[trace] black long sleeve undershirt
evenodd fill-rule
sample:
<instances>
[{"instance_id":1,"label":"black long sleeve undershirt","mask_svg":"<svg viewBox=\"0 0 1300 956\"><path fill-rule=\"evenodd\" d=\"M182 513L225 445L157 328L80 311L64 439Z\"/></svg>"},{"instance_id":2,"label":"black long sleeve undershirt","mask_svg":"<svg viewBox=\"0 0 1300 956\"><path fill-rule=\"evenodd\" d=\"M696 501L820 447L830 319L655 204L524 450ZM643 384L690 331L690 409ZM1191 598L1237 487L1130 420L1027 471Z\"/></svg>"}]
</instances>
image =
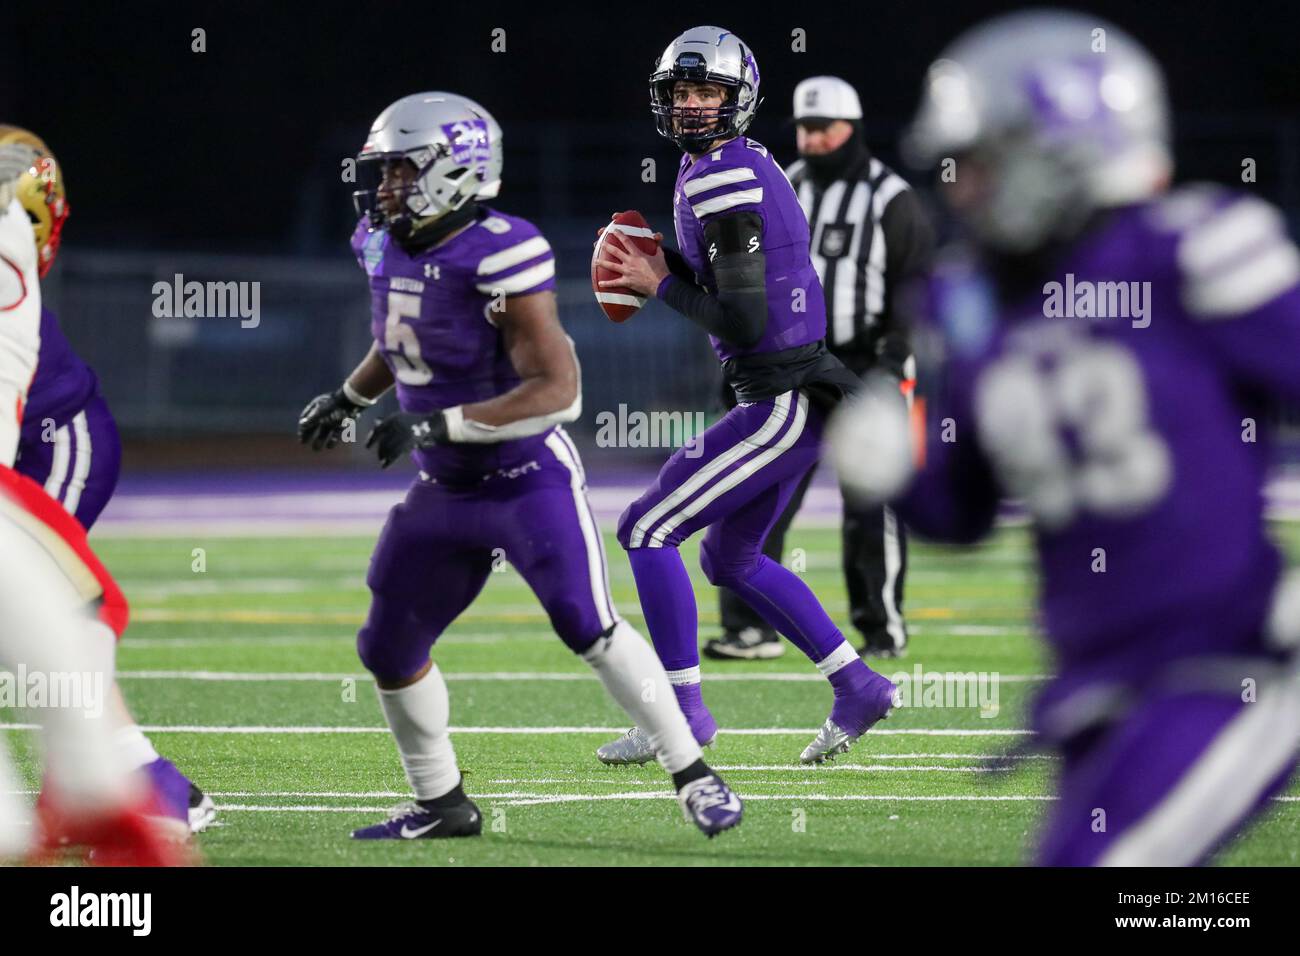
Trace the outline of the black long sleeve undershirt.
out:
<instances>
[{"instance_id":1,"label":"black long sleeve undershirt","mask_svg":"<svg viewBox=\"0 0 1300 956\"><path fill-rule=\"evenodd\" d=\"M718 293L711 295L696 285L690 270L680 255L666 248L665 255L671 274L661 282L657 294L668 305L728 344L743 349L756 345L762 338L768 318L765 279L765 258L762 248L763 223L759 215L751 211L717 218L706 225L704 230Z\"/></svg>"}]
</instances>

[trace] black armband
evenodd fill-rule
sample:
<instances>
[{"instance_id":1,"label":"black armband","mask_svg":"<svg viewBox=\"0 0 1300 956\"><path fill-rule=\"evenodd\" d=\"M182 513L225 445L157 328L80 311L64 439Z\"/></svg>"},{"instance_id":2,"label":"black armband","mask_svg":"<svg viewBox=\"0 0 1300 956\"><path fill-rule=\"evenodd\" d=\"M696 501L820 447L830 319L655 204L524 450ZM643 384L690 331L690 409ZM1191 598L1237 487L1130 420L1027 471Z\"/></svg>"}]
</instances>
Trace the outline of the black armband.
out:
<instances>
[{"instance_id":1,"label":"black armband","mask_svg":"<svg viewBox=\"0 0 1300 956\"><path fill-rule=\"evenodd\" d=\"M715 296L678 280L675 274L660 284L660 295L667 304L730 345L740 348L752 348L762 337L767 323L767 309L765 279L766 267L762 246L763 220L757 213L745 212L717 218L705 226L705 238L717 290Z\"/></svg>"}]
</instances>

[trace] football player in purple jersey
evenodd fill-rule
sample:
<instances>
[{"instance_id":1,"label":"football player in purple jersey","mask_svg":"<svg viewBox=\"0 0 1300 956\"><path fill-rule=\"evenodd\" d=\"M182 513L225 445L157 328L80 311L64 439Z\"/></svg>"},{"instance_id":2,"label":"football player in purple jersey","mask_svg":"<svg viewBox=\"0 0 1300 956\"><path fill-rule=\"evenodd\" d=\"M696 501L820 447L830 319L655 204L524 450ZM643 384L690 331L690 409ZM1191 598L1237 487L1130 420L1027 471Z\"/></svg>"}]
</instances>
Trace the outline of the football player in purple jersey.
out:
<instances>
[{"instance_id":1,"label":"football player in purple jersey","mask_svg":"<svg viewBox=\"0 0 1300 956\"><path fill-rule=\"evenodd\" d=\"M831 442L842 477L864 497L893 498L912 529L930 537L969 543L991 532L1001 498L1018 498L1033 519L1044 632L1054 653L1056 674L1031 708L1034 729L1062 758L1058 791L1036 851L1045 865L1187 865L1204 861L1283 788L1295 765L1300 729L1300 597L1265 529L1262 491L1270 463L1266 442L1254 432L1265 401L1300 401L1300 257L1276 210L1250 193L1201 184L1168 189L1172 168L1164 79L1157 64L1133 38L1094 17L1062 12L1027 12L996 19L961 36L929 69L918 117L905 143L919 160L955 171L940 187L973 247L942 262L930 281L928 319L919 334L928 420L920 468L910 477L909 428L896 396L873 386L832 425Z\"/></svg>"},{"instance_id":2,"label":"football player in purple jersey","mask_svg":"<svg viewBox=\"0 0 1300 956\"><path fill-rule=\"evenodd\" d=\"M554 253L534 224L478 203L496 196L502 179L501 128L481 106L463 96L434 92L404 97L379 115L359 156L360 166L379 175L378 187L356 193L360 218L351 245L371 287L374 345L337 391L316 397L300 415L299 438L319 450L346 439L358 415L394 385L401 411L378 423L367 440L385 467L411 452L420 470L403 503L393 508L378 541L367 578L373 601L357 642L361 660L375 677L382 708L416 799L399 806L387 820L353 832L357 839L409 839L476 835L483 828L479 810L465 793L449 733L449 703L445 681L429 654L437 639L480 593L501 551L533 589L563 642L590 664L608 692L649 735L661 765L671 774L685 816L710 837L741 822L742 802L707 766L651 647L612 606L602 537L588 502L582 461L562 425L581 414L580 375L574 351L556 314Z\"/></svg>"},{"instance_id":3,"label":"football player in purple jersey","mask_svg":"<svg viewBox=\"0 0 1300 956\"><path fill-rule=\"evenodd\" d=\"M620 252L609 243L603 264L619 276L604 283L658 298L706 331L739 404L699 438L696 447L671 455L652 487L628 507L620 520L619 539L628 552L650 634L698 742L712 741L718 726L701 697L697 613L692 586L677 548L688 536L708 528L700 547L702 569L712 584L729 587L810 658L833 687L832 713L800 758L815 763L842 752L891 710L895 686L864 664L799 575L763 555L763 541L807 472L817 461L823 426L831 409L858 385L858 378L826 350L825 295L810 257L808 223L788 178L763 145L744 136L759 104L759 71L751 49L733 33L707 25L686 31L665 48L650 78L651 106L659 132L684 150L674 189L674 218L679 251ZM642 763L654 755L640 727L597 751L604 763Z\"/></svg>"},{"instance_id":4,"label":"football player in purple jersey","mask_svg":"<svg viewBox=\"0 0 1300 956\"><path fill-rule=\"evenodd\" d=\"M77 355L62 332L56 314L42 306L38 365L21 412L21 430L14 470L36 481L89 531L109 501L120 475L121 449L117 428L93 370ZM31 220L38 251L40 275L43 279L55 261L69 209L61 166L44 142L27 130L0 124L0 142L27 142L37 150L39 165L17 180L16 195ZM118 688L113 693L118 722L115 741L125 761L148 772L167 810L193 832L204 830L216 816L214 802L156 750L129 714ZM105 653L112 653L117 637L96 621L87 639L105 646Z\"/></svg>"}]
</instances>

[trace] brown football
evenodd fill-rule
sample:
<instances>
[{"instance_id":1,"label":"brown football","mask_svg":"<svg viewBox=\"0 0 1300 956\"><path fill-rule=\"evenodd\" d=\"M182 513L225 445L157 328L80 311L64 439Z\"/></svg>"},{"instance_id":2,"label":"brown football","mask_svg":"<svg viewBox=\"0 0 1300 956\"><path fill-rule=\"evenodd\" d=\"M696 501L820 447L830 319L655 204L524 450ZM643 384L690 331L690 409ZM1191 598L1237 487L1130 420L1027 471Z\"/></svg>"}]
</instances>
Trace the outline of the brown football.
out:
<instances>
[{"instance_id":1,"label":"brown football","mask_svg":"<svg viewBox=\"0 0 1300 956\"><path fill-rule=\"evenodd\" d=\"M611 221L601 233L593 252L591 271L592 287L599 305L608 318L616 323L625 321L638 311L645 302L645 297L629 289L619 287L601 288L599 282L617 278L616 274L605 267L597 265L597 260L604 258L603 251L606 243L616 243L620 249L626 250L629 241L648 254L653 254L657 247L654 237L654 231L639 212L633 210L615 214Z\"/></svg>"}]
</instances>

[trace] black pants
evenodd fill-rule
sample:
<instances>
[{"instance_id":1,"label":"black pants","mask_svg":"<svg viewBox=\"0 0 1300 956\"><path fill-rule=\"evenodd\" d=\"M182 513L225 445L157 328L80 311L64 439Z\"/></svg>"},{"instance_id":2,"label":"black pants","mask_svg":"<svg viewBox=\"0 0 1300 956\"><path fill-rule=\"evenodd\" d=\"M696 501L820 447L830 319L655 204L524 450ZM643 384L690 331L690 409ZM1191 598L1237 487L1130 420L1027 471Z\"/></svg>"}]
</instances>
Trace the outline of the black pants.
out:
<instances>
[{"instance_id":1,"label":"black pants","mask_svg":"<svg viewBox=\"0 0 1300 956\"><path fill-rule=\"evenodd\" d=\"M907 551L905 528L890 509L884 506L865 510L846 508L842 520L842 564L849 598L851 622L871 647L901 646L906 639L902 614ZM798 487L787 508L774 525L765 543L764 552L771 560L782 561L786 535L801 505L816 468L810 470ZM748 627L767 628L767 624L745 601L729 589L720 588L720 617L724 630L737 631ZM841 355L846 364L861 375L870 361L850 361L851 356ZM734 405L734 395L724 382L723 399L728 408Z\"/></svg>"}]
</instances>

